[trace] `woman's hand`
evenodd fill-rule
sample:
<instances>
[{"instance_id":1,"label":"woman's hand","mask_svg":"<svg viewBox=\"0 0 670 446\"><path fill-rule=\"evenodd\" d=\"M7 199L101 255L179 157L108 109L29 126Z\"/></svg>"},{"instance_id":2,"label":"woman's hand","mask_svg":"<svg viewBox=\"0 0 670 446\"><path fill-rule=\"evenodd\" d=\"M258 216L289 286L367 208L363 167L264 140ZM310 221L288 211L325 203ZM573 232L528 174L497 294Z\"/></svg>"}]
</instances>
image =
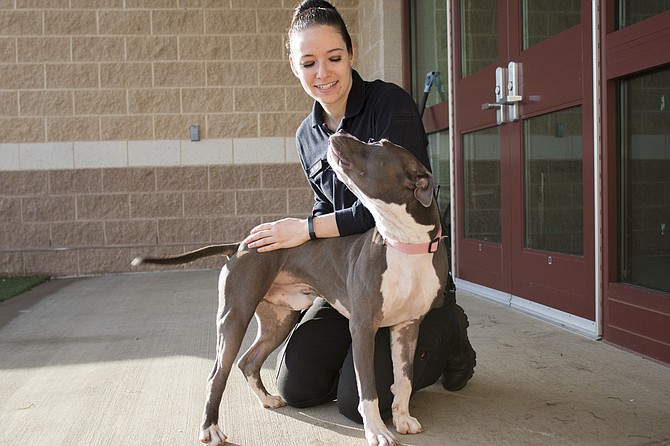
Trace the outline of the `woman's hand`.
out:
<instances>
[{"instance_id":1,"label":"woman's hand","mask_svg":"<svg viewBox=\"0 0 670 446\"><path fill-rule=\"evenodd\" d=\"M249 248L258 248L258 252L266 252L298 246L309 240L308 228L306 219L286 218L273 222L263 223L253 228L248 236L244 239L244 243L248 244Z\"/></svg>"}]
</instances>

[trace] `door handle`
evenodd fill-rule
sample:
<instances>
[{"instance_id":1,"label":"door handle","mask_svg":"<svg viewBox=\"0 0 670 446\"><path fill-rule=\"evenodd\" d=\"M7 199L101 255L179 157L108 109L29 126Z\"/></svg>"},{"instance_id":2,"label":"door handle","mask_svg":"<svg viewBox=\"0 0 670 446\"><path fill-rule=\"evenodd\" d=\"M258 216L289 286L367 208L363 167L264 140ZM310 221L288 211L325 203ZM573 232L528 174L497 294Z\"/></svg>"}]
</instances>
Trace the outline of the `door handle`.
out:
<instances>
[{"instance_id":1,"label":"door handle","mask_svg":"<svg viewBox=\"0 0 670 446\"><path fill-rule=\"evenodd\" d=\"M482 109L486 109L499 108L506 105L512 105L522 101L522 96L506 96L501 100L494 103L482 103Z\"/></svg>"},{"instance_id":2,"label":"door handle","mask_svg":"<svg viewBox=\"0 0 670 446\"><path fill-rule=\"evenodd\" d=\"M496 109L496 118L498 125L507 122L513 122L519 119L519 104L523 99L519 93L520 89L520 73L521 63L510 62L507 68L501 67L496 67L496 84L495 89L496 101L492 103L482 103L482 110Z\"/></svg>"},{"instance_id":3,"label":"door handle","mask_svg":"<svg viewBox=\"0 0 670 446\"><path fill-rule=\"evenodd\" d=\"M495 103L486 103L482 104L482 109L496 109L496 119L498 126L506 121L506 110L504 106L505 104L505 94L507 83L507 69L502 67L497 67L495 74Z\"/></svg>"},{"instance_id":4,"label":"door handle","mask_svg":"<svg viewBox=\"0 0 670 446\"><path fill-rule=\"evenodd\" d=\"M514 122L518 120L520 115L519 108L522 98L520 91L521 75L521 63L513 62L509 62L507 70L508 74L507 93L507 101L510 106L508 117L510 122Z\"/></svg>"}]
</instances>

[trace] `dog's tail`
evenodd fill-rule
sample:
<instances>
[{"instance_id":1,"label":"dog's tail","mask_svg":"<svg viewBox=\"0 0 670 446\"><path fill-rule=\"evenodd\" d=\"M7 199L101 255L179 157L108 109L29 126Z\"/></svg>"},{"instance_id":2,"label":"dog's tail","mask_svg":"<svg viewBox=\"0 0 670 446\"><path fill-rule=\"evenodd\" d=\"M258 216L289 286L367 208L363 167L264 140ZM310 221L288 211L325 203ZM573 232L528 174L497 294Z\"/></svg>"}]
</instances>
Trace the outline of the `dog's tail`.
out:
<instances>
[{"instance_id":1,"label":"dog's tail","mask_svg":"<svg viewBox=\"0 0 670 446\"><path fill-rule=\"evenodd\" d=\"M208 246L175 256L165 257L137 257L132 261L131 266L137 266L143 264L174 265L188 263L202 258L220 255L228 257L235 253L238 249L241 243L231 243L227 244L220 244Z\"/></svg>"}]
</instances>

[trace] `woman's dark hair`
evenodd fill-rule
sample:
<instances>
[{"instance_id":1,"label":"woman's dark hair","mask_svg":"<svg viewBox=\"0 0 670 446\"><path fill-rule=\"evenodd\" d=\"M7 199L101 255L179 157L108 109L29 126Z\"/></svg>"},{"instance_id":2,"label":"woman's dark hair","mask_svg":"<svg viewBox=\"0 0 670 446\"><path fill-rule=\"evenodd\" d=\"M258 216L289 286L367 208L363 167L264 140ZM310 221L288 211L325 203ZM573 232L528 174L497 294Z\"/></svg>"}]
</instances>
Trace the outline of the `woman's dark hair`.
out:
<instances>
[{"instance_id":1,"label":"woman's dark hair","mask_svg":"<svg viewBox=\"0 0 670 446\"><path fill-rule=\"evenodd\" d=\"M348 53L352 55L353 49L352 40L342 17L333 5L327 1L323 0L305 0L298 5L295 9L290 27L288 31L288 37L286 43L287 50L290 52L290 46L291 36L296 33L314 26L323 25L328 25L334 27L341 35L345 43Z\"/></svg>"}]
</instances>

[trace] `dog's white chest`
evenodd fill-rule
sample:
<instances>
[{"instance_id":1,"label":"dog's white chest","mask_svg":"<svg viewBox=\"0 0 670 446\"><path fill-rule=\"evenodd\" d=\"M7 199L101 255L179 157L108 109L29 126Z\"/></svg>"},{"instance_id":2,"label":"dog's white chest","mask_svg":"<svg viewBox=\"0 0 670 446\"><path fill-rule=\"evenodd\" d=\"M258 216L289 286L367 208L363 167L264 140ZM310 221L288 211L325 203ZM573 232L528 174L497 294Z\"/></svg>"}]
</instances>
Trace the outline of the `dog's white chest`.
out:
<instances>
[{"instance_id":1,"label":"dog's white chest","mask_svg":"<svg viewBox=\"0 0 670 446\"><path fill-rule=\"evenodd\" d=\"M390 326L402 322L418 318L428 312L440 288L440 282L432 263L433 256L429 254L414 255L401 253L390 249L385 253L388 267L382 276L381 291L383 298L382 308L383 316L382 326Z\"/></svg>"}]
</instances>

